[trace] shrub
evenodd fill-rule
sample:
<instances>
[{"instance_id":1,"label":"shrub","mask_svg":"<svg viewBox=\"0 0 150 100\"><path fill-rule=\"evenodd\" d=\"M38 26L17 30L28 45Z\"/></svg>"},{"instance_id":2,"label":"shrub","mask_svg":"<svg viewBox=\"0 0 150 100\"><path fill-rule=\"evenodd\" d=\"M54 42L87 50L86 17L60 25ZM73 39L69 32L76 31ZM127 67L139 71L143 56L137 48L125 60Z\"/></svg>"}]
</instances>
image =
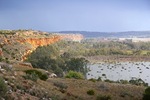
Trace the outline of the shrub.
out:
<instances>
[{"instance_id":1,"label":"shrub","mask_svg":"<svg viewBox=\"0 0 150 100\"><path fill-rule=\"evenodd\" d=\"M27 73L25 74L30 74L34 73L38 75L39 76L43 75L42 74L42 72L37 70L31 69L32 70L28 70L24 71Z\"/></svg>"},{"instance_id":2,"label":"shrub","mask_svg":"<svg viewBox=\"0 0 150 100\"><path fill-rule=\"evenodd\" d=\"M37 80L38 79L39 79L38 75L36 73L32 73L30 74L26 74L28 75L24 76L25 79L29 79L36 82Z\"/></svg>"},{"instance_id":3,"label":"shrub","mask_svg":"<svg viewBox=\"0 0 150 100\"><path fill-rule=\"evenodd\" d=\"M129 83L128 80L120 80L119 83L124 84L128 84Z\"/></svg>"},{"instance_id":4,"label":"shrub","mask_svg":"<svg viewBox=\"0 0 150 100\"><path fill-rule=\"evenodd\" d=\"M97 81L102 81L101 77L98 77Z\"/></svg>"},{"instance_id":5,"label":"shrub","mask_svg":"<svg viewBox=\"0 0 150 100\"><path fill-rule=\"evenodd\" d=\"M150 87L148 87L145 89L145 93L143 95L143 100L150 100Z\"/></svg>"},{"instance_id":6,"label":"shrub","mask_svg":"<svg viewBox=\"0 0 150 100\"><path fill-rule=\"evenodd\" d=\"M109 96L103 95L105 96L101 95L98 95L96 99L97 100L111 100L111 97Z\"/></svg>"},{"instance_id":7,"label":"shrub","mask_svg":"<svg viewBox=\"0 0 150 100\"><path fill-rule=\"evenodd\" d=\"M26 79L30 79L34 81L37 81L38 77L39 78L42 80L46 81L48 78L47 74L43 74L42 72L37 70L31 69L32 70L27 70L25 71L27 75L25 77Z\"/></svg>"},{"instance_id":8,"label":"shrub","mask_svg":"<svg viewBox=\"0 0 150 100\"><path fill-rule=\"evenodd\" d=\"M114 81L107 79L103 81L110 83L114 83Z\"/></svg>"},{"instance_id":9,"label":"shrub","mask_svg":"<svg viewBox=\"0 0 150 100\"><path fill-rule=\"evenodd\" d=\"M133 79L129 80L129 83L135 85L139 85L148 86L148 83L146 83L140 78L132 78Z\"/></svg>"},{"instance_id":10,"label":"shrub","mask_svg":"<svg viewBox=\"0 0 150 100\"><path fill-rule=\"evenodd\" d=\"M89 81L96 82L96 79L92 78L90 79L89 80Z\"/></svg>"},{"instance_id":11,"label":"shrub","mask_svg":"<svg viewBox=\"0 0 150 100\"><path fill-rule=\"evenodd\" d=\"M83 79L83 74L79 72L73 71L69 71L67 75L64 77L69 78L82 79Z\"/></svg>"},{"instance_id":12,"label":"shrub","mask_svg":"<svg viewBox=\"0 0 150 100\"><path fill-rule=\"evenodd\" d=\"M42 74L40 78L42 80L46 81L48 79L48 75L46 74Z\"/></svg>"},{"instance_id":13,"label":"shrub","mask_svg":"<svg viewBox=\"0 0 150 100\"><path fill-rule=\"evenodd\" d=\"M67 89L69 87L67 85L61 82L54 82L54 84L55 86L60 88L61 89Z\"/></svg>"},{"instance_id":14,"label":"shrub","mask_svg":"<svg viewBox=\"0 0 150 100\"><path fill-rule=\"evenodd\" d=\"M7 87L6 83L5 83L3 78L1 76L0 79L0 98L5 96L7 91Z\"/></svg>"},{"instance_id":15,"label":"shrub","mask_svg":"<svg viewBox=\"0 0 150 100\"><path fill-rule=\"evenodd\" d=\"M87 93L89 95L94 95L95 94L94 90L88 90Z\"/></svg>"}]
</instances>

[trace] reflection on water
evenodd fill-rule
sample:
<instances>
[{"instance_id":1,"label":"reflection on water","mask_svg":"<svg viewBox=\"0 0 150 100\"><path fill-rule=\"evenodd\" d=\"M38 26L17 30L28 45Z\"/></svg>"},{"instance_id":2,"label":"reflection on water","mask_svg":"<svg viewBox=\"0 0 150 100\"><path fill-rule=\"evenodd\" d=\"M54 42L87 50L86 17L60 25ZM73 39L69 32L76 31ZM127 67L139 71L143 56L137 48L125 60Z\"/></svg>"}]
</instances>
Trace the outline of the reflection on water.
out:
<instances>
[{"instance_id":1,"label":"reflection on water","mask_svg":"<svg viewBox=\"0 0 150 100\"><path fill-rule=\"evenodd\" d=\"M119 80L123 79L124 80L129 80L134 77L136 78L140 78L144 81L148 83L150 86L150 62L127 62L113 63L109 63L101 62L103 63L96 64L92 64L88 66L89 70L89 72L87 74L87 79L93 78L98 79L96 78L100 77L104 80L107 79L116 81Z\"/></svg>"}]
</instances>

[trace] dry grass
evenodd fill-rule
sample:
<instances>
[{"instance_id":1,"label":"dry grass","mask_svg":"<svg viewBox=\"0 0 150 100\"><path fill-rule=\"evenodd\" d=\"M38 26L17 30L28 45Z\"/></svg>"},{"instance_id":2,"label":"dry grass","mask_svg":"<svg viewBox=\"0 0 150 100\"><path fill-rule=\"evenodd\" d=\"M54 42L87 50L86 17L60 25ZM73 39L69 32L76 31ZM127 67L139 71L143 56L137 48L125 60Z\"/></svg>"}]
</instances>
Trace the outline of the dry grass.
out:
<instances>
[{"instance_id":1,"label":"dry grass","mask_svg":"<svg viewBox=\"0 0 150 100\"><path fill-rule=\"evenodd\" d=\"M43 98L50 98L53 100L96 100L97 96L101 95L104 96L109 96L113 99L111 100L141 100L145 88L141 86L138 86L126 84L109 83L103 82L97 82L99 81L94 82L86 80L81 79L77 79L57 78L50 78L46 81L43 81L39 79L35 82L27 79L23 79L25 78L21 77L25 75L24 70L28 70L29 68L26 67L26 68L19 66L14 66L13 71L8 71L8 72L4 74L0 73L0 75L4 77L4 79L7 79L8 83L8 84L12 89L12 93L8 95L19 100L29 100L27 99L36 100L40 100ZM94 91L94 95L89 95L88 96L87 91L92 90ZM53 83L55 83L60 83L57 85ZM14 76L15 78L11 77ZM14 74L16 73L17 75ZM9 99L12 100L14 99Z\"/></svg>"},{"instance_id":2,"label":"dry grass","mask_svg":"<svg viewBox=\"0 0 150 100\"><path fill-rule=\"evenodd\" d=\"M67 85L68 86L67 91L67 93L71 94L71 95L76 97L81 98L84 100L95 100L98 95L106 95L111 96L112 100L140 100L142 99L142 95L144 91L144 87L131 85L125 85L113 83L99 82L93 82L85 80L68 79L61 79L57 78L55 79L49 79L48 82L54 82L58 81L63 83ZM91 96L87 94L87 91L92 89L93 91L94 89L95 95Z\"/></svg>"}]
</instances>

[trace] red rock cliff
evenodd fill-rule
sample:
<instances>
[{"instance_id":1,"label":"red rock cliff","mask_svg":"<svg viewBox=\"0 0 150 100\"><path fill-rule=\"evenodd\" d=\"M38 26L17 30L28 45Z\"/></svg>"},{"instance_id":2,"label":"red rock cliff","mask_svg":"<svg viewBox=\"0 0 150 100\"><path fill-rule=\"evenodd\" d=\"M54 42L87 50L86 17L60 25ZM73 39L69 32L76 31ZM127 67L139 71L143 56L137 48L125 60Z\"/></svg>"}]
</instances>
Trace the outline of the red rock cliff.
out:
<instances>
[{"instance_id":1,"label":"red rock cliff","mask_svg":"<svg viewBox=\"0 0 150 100\"><path fill-rule=\"evenodd\" d=\"M43 38L30 38L19 40L17 40L21 43L28 43L32 45L35 49L39 46L43 46L54 43L60 40L62 38L59 36L51 36L53 37Z\"/></svg>"}]
</instances>

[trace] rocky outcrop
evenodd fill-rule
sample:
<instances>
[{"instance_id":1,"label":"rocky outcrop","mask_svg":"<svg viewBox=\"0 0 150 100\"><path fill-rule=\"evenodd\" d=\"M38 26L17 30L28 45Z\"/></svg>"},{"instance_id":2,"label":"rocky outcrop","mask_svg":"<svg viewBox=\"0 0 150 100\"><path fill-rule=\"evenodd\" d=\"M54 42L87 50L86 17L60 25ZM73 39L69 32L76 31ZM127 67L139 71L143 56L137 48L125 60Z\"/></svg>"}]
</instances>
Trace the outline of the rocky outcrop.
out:
<instances>
[{"instance_id":1,"label":"rocky outcrop","mask_svg":"<svg viewBox=\"0 0 150 100\"><path fill-rule=\"evenodd\" d=\"M17 40L21 43L27 43L31 44L33 48L31 49L26 50L26 52L24 52L24 53L21 58L22 58L22 61L24 61L30 53L32 53L37 47L41 46L45 46L56 42L60 40L62 38L59 36L50 36L52 37L43 38L45 37L41 38L33 38L21 39Z\"/></svg>"},{"instance_id":2,"label":"rocky outcrop","mask_svg":"<svg viewBox=\"0 0 150 100\"><path fill-rule=\"evenodd\" d=\"M34 49L38 47L39 46L43 46L54 43L60 40L62 38L59 36L51 36L53 37L41 38L33 38L21 39L17 40L21 43L27 43L31 44L34 48Z\"/></svg>"}]
</instances>

